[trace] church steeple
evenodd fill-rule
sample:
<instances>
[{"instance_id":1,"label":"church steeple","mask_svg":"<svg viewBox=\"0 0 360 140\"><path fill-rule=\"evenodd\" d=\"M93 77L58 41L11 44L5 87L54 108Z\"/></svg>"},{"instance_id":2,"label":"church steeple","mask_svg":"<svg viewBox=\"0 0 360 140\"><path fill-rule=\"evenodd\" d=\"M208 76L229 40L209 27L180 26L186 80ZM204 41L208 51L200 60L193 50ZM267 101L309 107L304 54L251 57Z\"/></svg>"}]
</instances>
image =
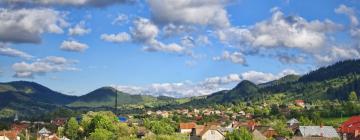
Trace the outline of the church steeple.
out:
<instances>
[{"instance_id":1,"label":"church steeple","mask_svg":"<svg viewBox=\"0 0 360 140\"><path fill-rule=\"evenodd\" d=\"M17 112L14 117L14 122L15 122L19 121Z\"/></svg>"}]
</instances>

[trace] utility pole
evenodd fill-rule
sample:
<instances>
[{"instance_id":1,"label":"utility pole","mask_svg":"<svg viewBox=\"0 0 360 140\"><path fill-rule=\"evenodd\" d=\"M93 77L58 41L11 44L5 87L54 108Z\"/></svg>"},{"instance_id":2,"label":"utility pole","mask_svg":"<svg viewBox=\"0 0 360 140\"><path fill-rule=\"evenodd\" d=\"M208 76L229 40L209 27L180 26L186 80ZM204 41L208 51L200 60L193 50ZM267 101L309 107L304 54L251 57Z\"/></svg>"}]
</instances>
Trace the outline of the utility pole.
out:
<instances>
[{"instance_id":1,"label":"utility pole","mask_svg":"<svg viewBox=\"0 0 360 140\"><path fill-rule=\"evenodd\" d=\"M115 114L118 115L118 110L117 112L118 107L118 103L117 99L118 97L118 93L116 91L115 102Z\"/></svg>"}]
</instances>

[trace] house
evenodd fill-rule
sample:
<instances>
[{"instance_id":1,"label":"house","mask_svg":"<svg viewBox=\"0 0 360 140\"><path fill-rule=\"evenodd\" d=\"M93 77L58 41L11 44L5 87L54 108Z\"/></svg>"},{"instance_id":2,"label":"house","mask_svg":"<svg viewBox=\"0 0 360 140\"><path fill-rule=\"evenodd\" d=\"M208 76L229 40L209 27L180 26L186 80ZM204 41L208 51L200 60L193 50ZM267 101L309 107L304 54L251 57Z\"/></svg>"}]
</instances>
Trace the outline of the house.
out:
<instances>
[{"instance_id":1,"label":"house","mask_svg":"<svg viewBox=\"0 0 360 140\"><path fill-rule=\"evenodd\" d=\"M161 115L162 113L161 109L160 111L159 109L157 112L156 110L156 115Z\"/></svg>"},{"instance_id":2,"label":"house","mask_svg":"<svg viewBox=\"0 0 360 140\"><path fill-rule=\"evenodd\" d=\"M225 133L226 133L233 130L233 128L221 128L219 123L208 123L204 125L198 125L194 128L192 130L190 134L190 140L225 140Z\"/></svg>"},{"instance_id":3,"label":"house","mask_svg":"<svg viewBox=\"0 0 360 140\"><path fill-rule=\"evenodd\" d=\"M67 120L67 118L58 118L51 120L50 123L57 126L64 126L66 124Z\"/></svg>"},{"instance_id":4,"label":"house","mask_svg":"<svg viewBox=\"0 0 360 140\"><path fill-rule=\"evenodd\" d=\"M20 136L19 138L18 133L17 131L12 130L10 131L0 131L0 140L20 140Z\"/></svg>"},{"instance_id":5,"label":"house","mask_svg":"<svg viewBox=\"0 0 360 140\"><path fill-rule=\"evenodd\" d=\"M238 115L244 116L247 114L243 111L241 111L237 113L240 114Z\"/></svg>"},{"instance_id":6,"label":"house","mask_svg":"<svg viewBox=\"0 0 360 140\"><path fill-rule=\"evenodd\" d=\"M161 114L162 117L164 118L168 118L169 117L169 113L167 111L163 111Z\"/></svg>"},{"instance_id":7,"label":"house","mask_svg":"<svg viewBox=\"0 0 360 140\"><path fill-rule=\"evenodd\" d=\"M148 112L145 114L150 115L154 112L150 111L146 111Z\"/></svg>"},{"instance_id":8,"label":"house","mask_svg":"<svg viewBox=\"0 0 360 140\"><path fill-rule=\"evenodd\" d=\"M303 108L305 107L305 103L304 100L295 100L294 103L295 101L295 105Z\"/></svg>"},{"instance_id":9,"label":"house","mask_svg":"<svg viewBox=\"0 0 360 140\"><path fill-rule=\"evenodd\" d=\"M180 123L179 126L180 133L191 133L192 132L195 127L196 129L196 123L192 122L188 122L190 123Z\"/></svg>"},{"instance_id":10,"label":"house","mask_svg":"<svg viewBox=\"0 0 360 140\"><path fill-rule=\"evenodd\" d=\"M202 140L225 140L225 137L223 133L220 132L222 131L215 129L209 129L205 131L203 131L205 132L200 135L201 139Z\"/></svg>"},{"instance_id":11,"label":"house","mask_svg":"<svg viewBox=\"0 0 360 140\"><path fill-rule=\"evenodd\" d=\"M251 133L253 134L254 138L254 139L259 140L265 140L270 138L274 138L278 135L276 131L272 127L268 126L265 126L257 125L255 121L251 120L253 121L249 121L247 126Z\"/></svg>"},{"instance_id":12,"label":"house","mask_svg":"<svg viewBox=\"0 0 360 140\"><path fill-rule=\"evenodd\" d=\"M278 135L276 131L272 127L268 126L256 126L254 131L252 132L256 131L260 132L260 134L268 139L270 138L274 138Z\"/></svg>"},{"instance_id":13,"label":"house","mask_svg":"<svg viewBox=\"0 0 360 140\"><path fill-rule=\"evenodd\" d=\"M351 117L340 126L338 130L341 135L342 138L345 139L351 140L352 139L360 139L360 116L354 116L352 117Z\"/></svg>"},{"instance_id":14,"label":"house","mask_svg":"<svg viewBox=\"0 0 360 140\"><path fill-rule=\"evenodd\" d=\"M336 130L336 129L331 126L299 126L299 127L295 132L295 136L306 137L316 137L329 138L334 139L332 138L338 139L340 138Z\"/></svg>"},{"instance_id":15,"label":"house","mask_svg":"<svg viewBox=\"0 0 360 140\"><path fill-rule=\"evenodd\" d=\"M18 133L22 131L27 129L30 125L31 124L23 123L13 123L12 125L11 123L11 127L10 125L11 130L18 132Z\"/></svg>"},{"instance_id":16,"label":"house","mask_svg":"<svg viewBox=\"0 0 360 140\"><path fill-rule=\"evenodd\" d=\"M293 131L297 130L300 124L300 123L297 119L293 118L291 119L288 121L287 120L287 124L288 128L292 129Z\"/></svg>"},{"instance_id":17,"label":"house","mask_svg":"<svg viewBox=\"0 0 360 140\"><path fill-rule=\"evenodd\" d=\"M137 138L143 138L150 132L144 127L139 127L137 130L136 134Z\"/></svg>"},{"instance_id":18,"label":"house","mask_svg":"<svg viewBox=\"0 0 360 140\"><path fill-rule=\"evenodd\" d=\"M42 129L38 131L38 133L40 137L37 139L44 140L48 140L51 133L52 132L48 131L44 126Z\"/></svg>"},{"instance_id":19,"label":"house","mask_svg":"<svg viewBox=\"0 0 360 140\"><path fill-rule=\"evenodd\" d=\"M201 112L197 109L193 109L195 110L193 111L195 114L199 114Z\"/></svg>"}]
</instances>

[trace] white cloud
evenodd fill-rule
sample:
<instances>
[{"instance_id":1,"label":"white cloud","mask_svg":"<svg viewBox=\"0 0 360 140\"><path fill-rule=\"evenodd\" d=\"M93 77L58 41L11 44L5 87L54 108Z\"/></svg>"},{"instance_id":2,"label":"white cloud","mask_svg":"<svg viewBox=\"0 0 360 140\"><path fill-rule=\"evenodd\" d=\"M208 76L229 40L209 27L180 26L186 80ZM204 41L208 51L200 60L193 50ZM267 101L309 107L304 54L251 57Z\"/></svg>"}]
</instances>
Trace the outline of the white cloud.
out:
<instances>
[{"instance_id":1,"label":"white cloud","mask_svg":"<svg viewBox=\"0 0 360 140\"><path fill-rule=\"evenodd\" d=\"M223 42L235 46L252 46L251 50L252 49L260 47L269 48L277 48L281 47L292 48L296 48L300 49L304 51L311 51L315 49L319 49L325 45L327 41L327 33L333 32L342 28L342 26L335 23L329 20L321 21L318 20L308 21L301 17L297 16L291 16L285 17L281 11L275 10L273 14L271 19L259 22L252 26L246 27L232 27L225 29L217 31L218 38Z\"/></svg>"},{"instance_id":2,"label":"white cloud","mask_svg":"<svg viewBox=\"0 0 360 140\"><path fill-rule=\"evenodd\" d=\"M195 83L188 81L172 83L156 83L143 86L137 86L115 85L111 86L117 89L117 90L132 94L150 95L157 96L163 95L173 97L187 97L207 95L218 91L227 89L231 88L236 84L244 80L249 80L258 84L271 81L280 78L289 74L299 74L295 71L290 69L286 69L277 74L266 73L254 71L250 71L239 74L230 74L225 76L221 76L211 77L207 78L202 81Z\"/></svg>"},{"instance_id":3,"label":"white cloud","mask_svg":"<svg viewBox=\"0 0 360 140\"><path fill-rule=\"evenodd\" d=\"M156 22L164 24L172 23L177 24L191 24L204 25L208 25L216 27L226 27L230 25L227 12L224 7L229 2L226 0L198 0L194 1L190 0L171 0L163 1L153 0L149 0L149 5L151 10L152 16Z\"/></svg>"},{"instance_id":4,"label":"white cloud","mask_svg":"<svg viewBox=\"0 0 360 140\"><path fill-rule=\"evenodd\" d=\"M352 27L353 26L357 26L359 23L358 19L357 19L355 10L352 7L348 7L348 6L341 4L343 5L341 5L337 8L335 10L336 13L340 14L344 14L348 16L351 22Z\"/></svg>"},{"instance_id":5,"label":"white cloud","mask_svg":"<svg viewBox=\"0 0 360 140\"><path fill-rule=\"evenodd\" d=\"M85 25L85 21L81 21L73 27L71 28L69 28L69 35L77 35L81 36L87 34L91 32L91 29L86 28Z\"/></svg>"},{"instance_id":6,"label":"white cloud","mask_svg":"<svg viewBox=\"0 0 360 140\"><path fill-rule=\"evenodd\" d=\"M163 52L178 53L182 54L187 53L184 47L179 45L180 44L172 43L166 44L162 42L161 42L156 39L159 33L159 31L158 27L149 20L144 18L140 18L134 21L134 28L131 29L131 35L135 42L138 42L144 44L145 46L142 50L153 52Z\"/></svg>"},{"instance_id":7,"label":"white cloud","mask_svg":"<svg viewBox=\"0 0 360 140\"><path fill-rule=\"evenodd\" d=\"M131 40L131 36L129 34L125 32L120 32L122 33L114 34L103 34L101 35L101 39L105 41L116 43L126 42Z\"/></svg>"},{"instance_id":8,"label":"white cloud","mask_svg":"<svg viewBox=\"0 0 360 140\"><path fill-rule=\"evenodd\" d=\"M340 5L339 7L335 9L335 12L339 14L343 14L347 15L350 20L351 23L350 28L350 35L356 39L360 39L360 34L359 21L357 17L356 10L354 8L346 6L347 5Z\"/></svg>"},{"instance_id":9,"label":"white cloud","mask_svg":"<svg viewBox=\"0 0 360 140\"><path fill-rule=\"evenodd\" d=\"M43 75L47 73L56 72L67 71L71 71L78 70L78 69L72 66L75 62L75 61L68 60L62 57L50 56L42 59L38 59L34 61L29 63L23 61L21 62L15 63L12 65L12 69L16 72L15 73L14 77L21 78L34 78L35 75Z\"/></svg>"},{"instance_id":10,"label":"white cloud","mask_svg":"<svg viewBox=\"0 0 360 140\"><path fill-rule=\"evenodd\" d=\"M162 28L163 32L163 33L165 37L169 37L179 35L185 34L196 30L193 26L185 25L176 25L171 23L166 25Z\"/></svg>"},{"instance_id":11,"label":"white cloud","mask_svg":"<svg viewBox=\"0 0 360 140\"><path fill-rule=\"evenodd\" d=\"M120 25L124 23L127 23L129 21L129 17L127 15L123 14L118 14L120 15L116 15L118 16L113 20L112 24L115 24Z\"/></svg>"},{"instance_id":12,"label":"white cloud","mask_svg":"<svg viewBox=\"0 0 360 140\"><path fill-rule=\"evenodd\" d=\"M27 59L33 58L31 57L34 57L22 51L11 48L4 44L0 44L0 55L2 55L12 57L19 57Z\"/></svg>"},{"instance_id":13,"label":"white cloud","mask_svg":"<svg viewBox=\"0 0 360 140\"><path fill-rule=\"evenodd\" d=\"M315 57L317 62L320 66L324 65L328 65L341 60L352 59L359 59L360 57L360 52L354 48L348 47L342 47L334 46L329 50L325 51L320 54L315 54L314 57Z\"/></svg>"},{"instance_id":14,"label":"white cloud","mask_svg":"<svg viewBox=\"0 0 360 140\"><path fill-rule=\"evenodd\" d=\"M61 50L73 52L81 52L85 51L88 47L88 45L72 40L73 41L63 41L60 47Z\"/></svg>"},{"instance_id":15,"label":"white cloud","mask_svg":"<svg viewBox=\"0 0 360 140\"><path fill-rule=\"evenodd\" d=\"M134 21L134 28L131 29L131 33L133 37L136 41L143 42L150 42L154 40L156 40L155 39L159 33L159 31L158 27L154 24L148 19L144 18L139 18Z\"/></svg>"},{"instance_id":16,"label":"white cloud","mask_svg":"<svg viewBox=\"0 0 360 140\"><path fill-rule=\"evenodd\" d=\"M290 69L286 69L277 74L276 75L271 73L267 73L255 71L249 71L241 74L242 79L244 80L248 80L253 82L257 84L264 83L275 80L290 74L300 74L295 71L295 70Z\"/></svg>"},{"instance_id":17,"label":"white cloud","mask_svg":"<svg viewBox=\"0 0 360 140\"><path fill-rule=\"evenodd\" d=\"M25 4L42 6L51 5L59 5L78 6L88 6L101 7L118 4L129 3L136 1L134 0L2 0L0 3L1 4L6 4L18 6L24 6Z\"/></svg>"},{"instance_id":18,"label":"white cloud","mask_svg":"<svg viewBox=\"0 0 360 140\"><path fill-rule=\"evenodd\" d=\"M204 45L208 45L212 44L212 43L208 37L209 36L201 35L199 36L198 36L196 40L197 44Z\"/></svg>"},{"instance_id":19,"label":"white cloud","mask_svg":"<svg viewBox=\"0 0 360 140\"><path fill-rule=\"evenodd\" d=\"M240 52L235 52L231 53L227 51L224 51L222 55L222 56L213 57L213 60L218 61L225 60L229 60L234 63L238 64L247 65L246 59L245 59L244 55Z\"/></svg>"},{"instance_id":20,"label":"white cloud","mask_svg":"<svg viewBox=\"0 0 360 140\"><path fill-rule=\"evenodd\" d=\"M24 43L41 43L41 34L46 33L54 33L59 34L63 33L63 28L69 24L64 20L64 15L57 11L50 9L40 8L42 9L8 9L0 8L0 42Z\"/></svg>"}]
</instances>

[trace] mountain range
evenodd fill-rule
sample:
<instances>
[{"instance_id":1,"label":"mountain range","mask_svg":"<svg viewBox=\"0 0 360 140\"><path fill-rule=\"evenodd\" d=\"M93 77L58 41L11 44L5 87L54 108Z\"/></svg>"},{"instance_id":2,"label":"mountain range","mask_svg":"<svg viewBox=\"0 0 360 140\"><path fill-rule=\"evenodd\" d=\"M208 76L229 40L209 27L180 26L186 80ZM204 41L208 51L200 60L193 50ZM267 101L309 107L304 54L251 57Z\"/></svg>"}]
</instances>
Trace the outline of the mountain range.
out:
<instances>
[{"instance_id":1,"label":"mountain range","mask_svg":"<svg viewBox=\"0 0 360 140\"><path fill-rule=\"evenodd\" d=\"M247 80L243 80L232 89L217 92L206 96L189 98L175 98L162 96L158 97L147 95L134 95L122 92L110 87L102 87L82 96L70 96L52 90L35 82L19 81L0 83L0 117L8 117L16 113L31 115L39 114L39 112L48 112L58 107L76 108L81 107L93 108L100 107L114 107L116 95L118 97L117 102L119 106L134 105L149 107L156 107L168 105L178 105L189 106L206 105L214 103L220 104L241 101L250 101L269 100L281 95L284 102L298 99L302 99L308 102L319 100L346 100L350 91L356 91L359 96L360 90L360 60L346 60L326 67L322 67L318 69L301 76L297 75L288 75L279 79L265 83L259 84L255 84Z\"/></svg>"}]
</instances>

